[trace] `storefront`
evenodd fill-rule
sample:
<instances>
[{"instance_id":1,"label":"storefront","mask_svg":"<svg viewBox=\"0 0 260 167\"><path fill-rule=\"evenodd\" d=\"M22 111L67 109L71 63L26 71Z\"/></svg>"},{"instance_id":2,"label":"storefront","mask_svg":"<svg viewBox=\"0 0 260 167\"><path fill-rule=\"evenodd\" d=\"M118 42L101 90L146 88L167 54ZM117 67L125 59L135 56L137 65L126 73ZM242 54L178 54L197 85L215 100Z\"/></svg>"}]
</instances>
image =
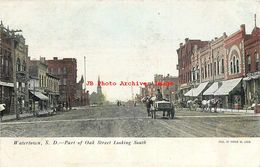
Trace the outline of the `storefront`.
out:
<instances>
[{"instance_id":1,"label":"storefront","mask_svg":"<svg viewBox=\"0 0 260 167\"><path fill-rule=\"evenodd\" d=\"M239 109L243 108L244 103L245 99L244 93L244 89L242 85L242 78L237 78L235 79L227 80L222 82L222 86L214 93L214 96L216 96L222 99L223 107L226 108L230 108Z\"/></svg>"},{"instance_id":2,"label":"storefront","mask_svg":"<svg viewBox=\"0 0 260 167\"><path fill-rule=\"evenodd\" d=\"M13 90L14 84L12 83L4 82L0 81L0 104L5 104L5 109L4 114L9 114L13 112L14 111L13 108Z\"/></svg>"},{"instance_id":3,"label":"storefront","mask_svg":"<svg viewBox=\"0 0 260 167\"><path fill-rule=\"evenodd\" d=\"M32 100L30 103L30 109L33 111L46 110L48 106L48 102L49 98L42 93L37 91L30 91L30 95Z\"/></svg>"}]
</instances>

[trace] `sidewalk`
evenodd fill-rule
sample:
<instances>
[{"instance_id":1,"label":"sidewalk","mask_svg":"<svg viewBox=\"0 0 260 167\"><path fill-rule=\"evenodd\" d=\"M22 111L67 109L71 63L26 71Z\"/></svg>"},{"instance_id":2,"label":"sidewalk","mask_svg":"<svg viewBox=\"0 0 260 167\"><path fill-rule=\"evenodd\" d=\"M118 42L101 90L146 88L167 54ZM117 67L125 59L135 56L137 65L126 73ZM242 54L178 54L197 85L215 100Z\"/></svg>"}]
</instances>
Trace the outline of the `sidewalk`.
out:
<instances>
[{"instance_id":1,"label":"sidewalk","mask_svg":"<svg viewBox=\"0 0 260 167\"><path fill-rule=\"evenodd\" d=\"M48 110L39 111L37 116L38 117L44 116L57 114L57 111L56 113L52 112L54 111L50 109ZM16 114L11 114L13 115L4 115L2 119L2 122L10 121L12 120L16 120ZM32 117L37 117L35 116L32 114L34 113L24 113L19 115L20 117L20 119ZM88 107L86 106L82 106L78 107L72 107L71 111L72 110L75 110L84 109ZM58 111L58 113L66 112L68 111ZM1 124L1 120L0 122Z\"/></svg>"},{"instance_id":2,"label":"sidewalk","mask_svg":"<svg viewBox=\"0 0 260 167\"><path fill-rule=\"evenodd\" d=\"M4 115L2 119L2 122L14 120L16 120L16 114L11 114L13 115ZM39 111L37 115L37 117L44 116L44 115L53 114L53 111L51 110L42 110L44 111ZM24 113L19 115L20 117L20 119L32 117L34 117L33 113Z\"/></svg>"},{"instance_id":3,"label":"sidewalk","mask_svg":"<svg viewBox=\"0 0 260 167\"><path fill-rule=\"evenodd\" d=\"M240 110L236 109L231 109L217 108L217 112L232 113L240 113L251 114L255 114L254 110L249 109L245 110L247 109L238 109ZM212 110L214 110L213 108Z\"/></svg>"}]
</instances>

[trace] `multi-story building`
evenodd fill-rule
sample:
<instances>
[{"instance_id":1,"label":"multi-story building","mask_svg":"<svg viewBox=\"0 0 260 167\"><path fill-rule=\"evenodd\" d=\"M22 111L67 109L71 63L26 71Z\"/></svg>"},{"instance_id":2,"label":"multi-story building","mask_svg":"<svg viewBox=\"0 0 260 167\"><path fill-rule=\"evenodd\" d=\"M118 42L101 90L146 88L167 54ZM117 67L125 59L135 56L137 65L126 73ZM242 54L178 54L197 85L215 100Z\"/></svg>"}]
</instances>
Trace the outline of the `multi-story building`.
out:
<instances>
[{"instance_id":1,"label":"multi-story building","mask_svg":"<svg viewBox=\"0 0 260 167\"><path fill-rule=\"evenodd\" d=\"M23 36L18 36L19 40L19 44L18 42L15 49L16 67L16 73L17 91L17 105L19 112L26 111L28 111L29 103L29 97L28 84L29 80L28 63L28 45L25 45L25 40Z\"/></svg>"},{"instance_id":2,"label":"multi-story building","mask_svg":"<svg viewBox=\"0 0 260 167\"><path fill-rule=\"evenodd\" d=\"M214 94L221 85L223 80L224 80L225 74L225 63L226 51L224 47L224 41L227 36L225 32L221 37L217 38L217 37L210 42L210 54L208 54L208 57L204 57L204 61L203 62L203 58L201 58L203 63L202 64L204 63L204 68L206 68L205 63L205 59L210 59L210 69L206 69L211 71L210 72L210 75L205 76L205 74L208 74L209 72L206 73L204 69L202 71L202 77L201 81L203 82L208 81L210 85L210 87L204 92L203 93L204 99L209 99L214 97Z\"/></svg>"},{"instance_id":3,"label":"multi-story building","mask_svg":"<svg viewBox=\"0 0 260 167\"><path fill-rule=\"evenodd\" d=\"M260 103L260 91L258 91L260 83L260 73L259 71L260 67L259 62L260 42L260 29L256 25L251 34L246 34L245 25L241 25L240 30L228 36L224 32L223 36L216 38L206 45L200 48L194 47L191 59L190 66L188 59L184 62L179 60L179 74L183 74L183 67L189 69L191 66L191 81L185 77L180 77L180 82L188 85L193 82L194 88L187 92L184 96L191 97L200 97L198 92L202 92L202 97L205 99L216 97L221 98L222 100L223 107L234 108L242 108L246 104L249 106L255 103ZM180 48L177 52L179 57L186 57L181 54ZM200 71L200 76L195 72ZM199 81L200 83L197 88L196 86ZM207 87L202 87L201 85L205 86Z\"/></svg>"},{"instance_id":4,"label":"multi-story building","mask_svg":"<svg viewBox=\"0 0 260 167\"><path fill-rule=\"evenodd\" d=\"M46 74L47 78L46 76L47 83L45 89L46 95L49 99L48 103L48 107L53 108L53 107L57 107L59 102L59 78L51 74L48 73Z\"/></svg>"},{"instance_id":5,"label":"multi-story building","mask_svg":"<svg viewBox=\"0 0 260 167\"><path fill-rule=\"evenodd\" d=\"M13 110L14 104L13 106L14 100L14 96L13 92L14 88L13 75L14 77L13 70L13 62L14 64L13 58L13 54L12 54L14 46L12 46L12 38L9 37L13 34L11 34L11 31L7 28L3 26L2 22L1 21L0 28L0 103L5 103L6 106L5 113L10 113L15 110Z\"/></svg>"},{"instance_id":6,"label":"multi-story building","mask_svg":"<svg viewBox=\"0 0 260 167\"><path fill-rule=\"evenodd\" d=\"M47 79L48 77L47 70L47 66L45 58L41 57L40 56L40 60L30 60L28 61L30 80L29 86L30 94L30 109L34 111L41 110L47 110L50 104L49 103L48 93L46 90L46 89L48 85Z\"/></svg>"},{"instance_id":7,"label":"multi-story building","mask_svg":"<svg viewBox=\"0 0 260 167\"><path fill-rule=\"evenodd\" d=\"M249 39L245 42L245 69L246 77L244 78L245 84L245 88L246 98L245 103L250 107L253 103L258 104L260 103L260 62L259 64L260 58L260 30L255 24L255 26L251 34Z\"/></svg>"},{"instance_id":8,"label":"multi-story building","mask_svg":"<svg viewBox=\"0 0 260 167\"><path fill-rule=\"evenodd\" d=\"M225 38L224 42L224 46L226 51L225 60L225 69L224 67L225 73L225 81L222 82L222 86L214 93L214 97L215 96L221 97L225 107L234 108L239 108L243 107L245 100L245 98L244 87L242 83L242 79L245 75L245 55L244 44L246 40L251 36L247 34L246 33L245 26L244 24L240 26L240 30L232 34L226 38Z\"/></svg>"},{"instance_id":9,"label":"multi-story building","mask_svg":"<svg viewBox=\"0 0 260 167\"><path fill-rule=\"evenodd\" d=\"M178 63L177 67L179 71L179 83L180 87L179 96L180 98L184 98L184 94L190 90L193 86L194 83L192 81L192 69L193 71L192 62L192 55L194 54L193 52L198 49L203 47L208 44L208 41L194 40L193 40L186 38L185 40L185 44L181 43L179 49L177 49L178 59ZM194 62L194 57L193 60ZM196 64L195 62L194 65Z\"/></svg>"},{"instance_id":10,"label":"multi-story building","mask_svg":"<svg viewBox=\"0 0 260 167\"><path fill-rule=\"evenodd\" d=\"M53 60L47 60L48 68L48 72L53 75L59 78L60 84L59 82L60 99L59 99L62 104L70 107L75 106L77 102L76 98L77 80L76 82L77 76L77 62L75 58L67 58L59 59L56 57L54 57Z\"/></svg>"}]
</instances>

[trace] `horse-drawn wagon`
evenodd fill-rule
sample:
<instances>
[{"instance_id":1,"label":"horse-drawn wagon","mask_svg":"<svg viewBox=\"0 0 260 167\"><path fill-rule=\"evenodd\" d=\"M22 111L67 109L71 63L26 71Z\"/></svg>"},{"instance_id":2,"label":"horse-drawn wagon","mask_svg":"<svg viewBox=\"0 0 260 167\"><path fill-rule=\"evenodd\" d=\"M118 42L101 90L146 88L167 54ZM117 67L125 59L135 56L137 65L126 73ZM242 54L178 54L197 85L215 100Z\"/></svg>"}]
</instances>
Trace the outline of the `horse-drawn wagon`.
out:
<instances>
[{"instance_id":1,"label":"horse-drawn wagon","mask_svg":"<svg viewBox=\"0 0 260 167\"><path fill-rule=\"evenodd\" d=\"M156 101L152 104L150 109L151 117L154 119L156 119L156 112L162 111L163 113L163 115L164 117L166 112L167 115L166 116L169 118L173 119L175 114L175 111L174 106L171 102L164 100L160 101Z\"/></svg>"}]
</instances>

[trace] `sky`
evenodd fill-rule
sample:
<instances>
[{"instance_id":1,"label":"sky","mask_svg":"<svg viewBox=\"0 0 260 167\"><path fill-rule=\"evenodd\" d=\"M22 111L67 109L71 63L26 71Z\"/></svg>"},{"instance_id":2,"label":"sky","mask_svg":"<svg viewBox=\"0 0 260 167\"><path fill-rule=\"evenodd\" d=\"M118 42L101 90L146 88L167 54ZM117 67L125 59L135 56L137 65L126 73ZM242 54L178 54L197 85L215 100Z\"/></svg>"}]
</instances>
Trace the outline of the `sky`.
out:
<instances>
[{"instance_id":1,"label":"sky","mask_svg":"<svg viewBox=\"0 0 260 167\"><path fill-rule=\"evenodd\" d=\"M98 77L105 82L116 82L117 86L103 86L102 91L110 101L131 99L133 93L139 93L139 86L119 86L120 81L130 81L149 82L153 81L154 74L172 75L177 76L179 72L175 69L178 62L176 50L178 49L180 43L184 43L185 38L193 39L210 40L216 37L221 37L224 31L229 35L239 30L240 24L245 24L247 33L251 33L254 25L254 14L257 13L257 25L260 26L260 0L254 0L243 1L235 0L217 1L203 0L182 1L144 0L124 0L119 1L111 0L84 1L78 0L35 1L29 0L12 0L14 1L1 0L0 7L0 20L12 29L21 29L24 36L29 47L29 56L33 59L39 59L40 56L50 60L54 57L63 58L77 58L77 71L78 81L84 73L84 55L86 58L86 81L93 81L95 85L86 87L90 92L95 91Z\"/></svg>"}]
</instances>

